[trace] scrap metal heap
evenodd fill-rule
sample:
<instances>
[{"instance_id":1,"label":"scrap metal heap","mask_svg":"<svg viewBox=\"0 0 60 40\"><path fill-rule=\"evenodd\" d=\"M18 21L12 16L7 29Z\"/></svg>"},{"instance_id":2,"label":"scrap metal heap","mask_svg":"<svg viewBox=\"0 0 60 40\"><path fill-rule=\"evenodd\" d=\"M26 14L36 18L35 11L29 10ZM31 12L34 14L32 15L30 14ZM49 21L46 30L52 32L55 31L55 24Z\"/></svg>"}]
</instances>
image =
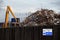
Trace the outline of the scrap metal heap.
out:
<instances>
[{"instance_id":1,"label":"scrap metal heap","mask_svg":"<svg viewBox=\"0 0 60 40\"><path fill-rule=\"evenodd\" d=\"M52 10L44 9L40 9L42 10L39 10L34 13L33 13L25 19L22 23L23 26L43 26L46 25L44 26L51 25L59 25L60 23L60 14L58 14Z\"/></svg>"}]
</instances>

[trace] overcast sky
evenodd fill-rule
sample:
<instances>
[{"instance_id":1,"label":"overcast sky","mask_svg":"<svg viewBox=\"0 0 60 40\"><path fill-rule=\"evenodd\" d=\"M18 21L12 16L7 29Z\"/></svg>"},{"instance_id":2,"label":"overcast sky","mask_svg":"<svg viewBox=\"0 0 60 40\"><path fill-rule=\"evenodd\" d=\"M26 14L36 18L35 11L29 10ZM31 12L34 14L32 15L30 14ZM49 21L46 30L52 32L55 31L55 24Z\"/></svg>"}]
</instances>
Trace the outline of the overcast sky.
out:
<instances>
[{"instance_id":1,"label":"overcast sky","mask_svg":"<svg viewBox=\"0 0 60 40\"><path fill-rule=\"evenodd\" d=\"M3 0L4 3L2 3L3 4L3 7L2 8L5 10L7 5L10 5L12 7L13 10L14 11L15 15L19 15L20 16L19 14L16 14L16 13L26 13L26 12L30 12L31 11L31 12L35 12L37 10L43 8L51 9L55 11L58 11L59 12L60 11L60 0ZM2 16L3 15L3 17L5 16L3 14L0 14L0 17L1 19L0 20L3 20L4 18L1 18ZM1 13L5 13L5 12L1 12ZM0 3L1 4L1 2ZM0 10L2 10L0 9ZM1 7L0 7L1 8ZM22 19L23 19L23 18Z\"/></svg>"},{"instance_id":2,"label":"overcast sky","mask_svg":"<svg viewBox=\"0 0 60 40\"><path fill-rule=\"evenodd\" d=\"M15 12L27 12L32 11L33 12L38 9L42 8L46 8L56 10L60 10L60 0L5 0L5 4L6 6L9 5L12 7Z\"/></svg>"}]
</instances>

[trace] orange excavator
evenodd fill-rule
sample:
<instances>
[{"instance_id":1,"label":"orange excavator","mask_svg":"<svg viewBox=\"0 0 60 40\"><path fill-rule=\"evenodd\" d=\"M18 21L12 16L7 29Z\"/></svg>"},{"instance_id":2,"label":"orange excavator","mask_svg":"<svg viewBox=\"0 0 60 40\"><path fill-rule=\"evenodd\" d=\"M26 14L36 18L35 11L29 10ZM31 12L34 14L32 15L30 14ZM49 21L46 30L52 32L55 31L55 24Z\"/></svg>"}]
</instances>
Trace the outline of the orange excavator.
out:
<instances>
[{"instance_id":1,"label":"orange excavator","mask_svg":"<svg viewBox=\"0 0 60 40\"><path fill-rule=\"evenodd\" d=\"M5 19L5 23L3 24L3 28L8 28L8 22L9 24L8 19L9 13L13 14L11 15L15 18L16 22L17 20L10 6L7 6L6 13Z\"/></svg>"}]
</instances>

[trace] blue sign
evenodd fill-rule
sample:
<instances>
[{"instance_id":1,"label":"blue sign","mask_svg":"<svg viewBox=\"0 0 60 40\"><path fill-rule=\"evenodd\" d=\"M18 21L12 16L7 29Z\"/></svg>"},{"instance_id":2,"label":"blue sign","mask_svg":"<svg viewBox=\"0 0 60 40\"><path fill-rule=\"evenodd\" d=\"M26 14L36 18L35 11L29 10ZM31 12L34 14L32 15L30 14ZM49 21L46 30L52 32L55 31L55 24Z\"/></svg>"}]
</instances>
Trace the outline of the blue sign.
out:
<instances>
[{"instance_id":1,"label":"blue sign","mask_svg":"<svg viewBox=\"0 0 60 40\"><path fill-rule=\"evenodd\" d=\"M43 29L43 36L52 36L53 32L52 34L52 29Z\"/></svg>"}]
</instances>

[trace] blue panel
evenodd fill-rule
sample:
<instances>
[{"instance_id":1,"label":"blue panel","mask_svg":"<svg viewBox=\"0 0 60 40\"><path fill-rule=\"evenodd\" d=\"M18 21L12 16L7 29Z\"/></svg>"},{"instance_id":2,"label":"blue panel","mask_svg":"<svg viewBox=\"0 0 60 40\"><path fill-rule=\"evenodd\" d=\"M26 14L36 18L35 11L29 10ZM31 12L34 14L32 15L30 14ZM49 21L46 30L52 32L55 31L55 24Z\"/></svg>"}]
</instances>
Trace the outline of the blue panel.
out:
<instances>
[{"instance_id":1,"label":"blue panel","mask_svg":"<svg viewBox=\"0 0 60 40\"><path fill-rule=\"evenodd\" d=\"M43 35L51 36L52 34L52 32L47 32L43 33Z\"/></svg>"},{"instance_id":2,"label":"blue panel","mask_svg":"<svg viewBox=\"0 0 60 40\"><path fill-rule=\"evenodd\" d=\"M13 18L12 17L11 22L15 22L17 21Z\"/></svg>"}]
</instances>

